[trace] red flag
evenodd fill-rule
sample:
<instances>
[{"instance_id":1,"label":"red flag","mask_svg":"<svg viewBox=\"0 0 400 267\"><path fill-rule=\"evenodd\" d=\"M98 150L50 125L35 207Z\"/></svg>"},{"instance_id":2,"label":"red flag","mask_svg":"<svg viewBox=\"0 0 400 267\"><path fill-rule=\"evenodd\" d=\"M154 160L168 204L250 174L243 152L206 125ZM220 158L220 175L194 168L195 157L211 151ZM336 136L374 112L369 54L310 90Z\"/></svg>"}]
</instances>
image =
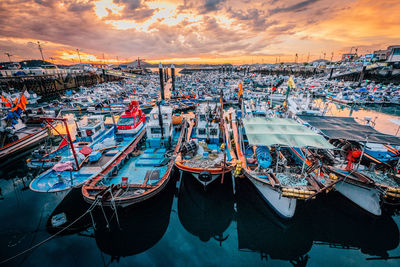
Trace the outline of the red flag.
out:
<instances>
[{"instance_id":1,"label":"red flag","mask_svg":"<svg viewBox=\"0 0 400 267\"><path fill-rule=\"evenodd\" d=\"M373 90L373 92L378 88L374 87Z\"/></svg>"},{"instance_id":2,"label":"red flag","mask_svg":"<svg viewBox=\"0 0 400 267\"><path fill-rule=\"evenodd\" d=\"M67 139L64 137L63 138L63 139L59 145L57 149L58 150L67 145L68 143Z\"/></svg>"},{"instance_id":3,"label":"red flag","mask_svg":"<svg viewBox=\"0 0 400 267\"><path fill-rule=\"evenodd\" d=\"M239 100L240 100L243 93L243 90L242 83L239 83L239 87L238 96Z\"/></svg>"},{"instance_id":4,"label":"red flag","mask_svg":"<svg viewBox=\"0 0 400 267\"><path fill-rule=\"evenodd\" d=\"M23 93L20 99L20 103L21 102L25 105L28 103L24 94Z\"/></svg>"},{"instance_id":5,"label":"red flag","mask_svg":"<svg viewBox=\"0 0 400 267\"><path fill-rule=\"evenodd\" d=\"M26 105L24 103L20 102L17 104L17 107L21 108L24 112L25 110Z\"/></svg>"},{"instance_id":6,"label":"red flag","mask_svg":"<svg viewBox=\"0 0 400 267\"><path fill-rule=\"evenodd\" d=\"M12 107L12 104L7 100L9 99L6 99L3 95L1 96L3 104L7 107Z\"/></svg>"}]
</instances>

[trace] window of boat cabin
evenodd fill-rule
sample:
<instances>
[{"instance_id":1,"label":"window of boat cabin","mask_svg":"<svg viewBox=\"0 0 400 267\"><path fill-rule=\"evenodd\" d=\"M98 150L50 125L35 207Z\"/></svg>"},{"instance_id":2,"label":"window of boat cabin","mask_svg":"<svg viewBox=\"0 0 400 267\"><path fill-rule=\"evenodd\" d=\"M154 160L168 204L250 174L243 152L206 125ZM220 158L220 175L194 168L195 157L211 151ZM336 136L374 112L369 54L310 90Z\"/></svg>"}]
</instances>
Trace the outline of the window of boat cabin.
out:
<instances>
[{"instance_id":1,"label":"window of boat cabin","mask_svg":"<svg viewBox=\"0 0 400 267\"><path fill-rule=\"evenodd\" d=\"M206 133L206 129L202 128L199 128L198 130L198 134L201 135L205 135Z\"/></svg>"},{"instance_id":2,"label":"window of boat cabin","mask_svg":"<svg viewBox=\"0 0 400 267\"><path fill-rule=\"evenodd\" d=\"M139 117L136 113L135 118L135 124L138 124L139 122Z\"/></svg>"},{"instance_id":3,"label":"window of boat cabin","mask_svg":"<svg viewBox=\"0 0 400 267\"><path fill-rule=\"evenodd\" d=\"M118 125L124 126L129 125L133 125L134 123L134 118L132 117L121 117L118 121Z\"/></svg>"},{"instance_id":4,"label":"window of boat cabin","mask_svg":"<svg viewBox=\"0 0 400 267\"><path fill-rule=\"evenodd\" d=\"M210 131L210 135L217 135L218 134L218 130L215 128L211 128Z\"/></svg>"},{"instance_id":5,"label":"window of boat cabin","mask_svg":"<svg viewBox=\"0 0 400 267\"><path fill-rule=\"evenodd\" d=\"M95 128L95 132L99 132L101 128L101 125L100 125L96 127Z\"/></svg>"},{"instance_id":6,"label":"window of boat cabin","mask_svg":"<svg viewBox=\"0 0 400 267\"><path fill-rule=\"evenodd\" d=\"M151 128L151 133L154 134L160 134L161 132L161 128Z\"/></svg>"},{"instance_id":7,"label":"window of boat cabin","mask_svg":"<svg viewBox=\"0 0 400 267\"><path fill-rule=\"evenodd\" d=\"M205 114L201 114L199 117L199 120L202 121L206 121L206 117Z\"/></svg>"}]
</instances>

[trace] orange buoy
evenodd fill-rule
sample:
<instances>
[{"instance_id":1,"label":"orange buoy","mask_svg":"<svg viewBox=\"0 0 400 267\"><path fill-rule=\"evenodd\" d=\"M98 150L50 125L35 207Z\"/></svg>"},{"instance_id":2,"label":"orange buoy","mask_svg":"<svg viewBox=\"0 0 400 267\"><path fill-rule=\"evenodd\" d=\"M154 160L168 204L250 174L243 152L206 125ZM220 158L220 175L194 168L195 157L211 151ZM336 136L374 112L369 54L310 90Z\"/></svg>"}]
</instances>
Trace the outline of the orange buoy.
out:
<instances>
[{"instance_id":1,"label":"orange buoy","mask_svg":"<svg viewBox=\"0 0 400 267\"><path fill-rule=\"evenodd\" d=\"M182 116L180 115L173 115L172 117L172 121L173 125L178 125L182 123Z\"/></svg>"}]
</instances>

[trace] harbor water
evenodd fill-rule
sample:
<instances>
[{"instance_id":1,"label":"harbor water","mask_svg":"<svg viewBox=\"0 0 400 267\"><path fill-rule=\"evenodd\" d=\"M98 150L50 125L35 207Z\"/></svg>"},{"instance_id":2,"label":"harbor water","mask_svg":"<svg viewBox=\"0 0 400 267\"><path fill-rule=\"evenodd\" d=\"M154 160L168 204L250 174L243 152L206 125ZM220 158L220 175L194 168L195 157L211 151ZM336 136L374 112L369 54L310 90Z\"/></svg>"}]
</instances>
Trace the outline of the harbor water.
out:
<instances>
[{"instance_id":1,"label":"harbor water","mask_svg":"<svg viewBox=\"0 0 400 267\"><path fill-rule=\"evenodd\" d=\"M103 266L263 266L267 264L271 266L400 266L400 252L399 239L400 215L373 217L366 214L339 195L332 192L326 197L302 204L293 220L286 221L281 219L268 207L252 185L245 179L239 179L233 183L230 175L225 178L223 184L214 184L205 191L188 173L181 176L176 169L165 191L155 198L138 206L121 209L117 211L95 209L91 217L89 213L82 216L90 207L83 199L80 189L52 194L39 193L29 190L29 183L36 174L27 169L25 157L2 168L0 174L0 262L26 250L24 254L2 264L6 266L69 266L74 265ZM360 123L365 116L372 117L378 131L395 135L398 126L389 122L389 118L398 118L395 112L387 113L377 110L360 109L352 111L353 117L357 117ZM330 110L327 115L348 116L351 109L330 104ZM54 228L58 214L63 214L67 224ZM64 226L79 218L75 224L61 232ZM36 247L41 241L47 241Z\"/></svg>"}]
</instances>

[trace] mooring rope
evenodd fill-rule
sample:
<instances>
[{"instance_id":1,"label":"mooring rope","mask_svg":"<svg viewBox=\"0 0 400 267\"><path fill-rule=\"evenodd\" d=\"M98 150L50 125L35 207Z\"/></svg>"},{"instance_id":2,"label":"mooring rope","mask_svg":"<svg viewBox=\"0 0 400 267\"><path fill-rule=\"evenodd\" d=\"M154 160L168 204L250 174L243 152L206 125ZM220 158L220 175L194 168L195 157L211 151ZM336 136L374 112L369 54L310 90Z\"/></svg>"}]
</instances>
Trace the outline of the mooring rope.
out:
<instances>
[{"instance_id":1,"label":"mooring rope","mask_svg":"<svg viewBox=\"0 0 400 267\"><path fill-rule=\"evenodd\" d=\"M0 264L3 264L8 262L36 248L49 241L70 227L85 216L88 213L92 211L97 204L98 200L96 199L88 209L87 211L86 211L80 216L68 225L56 233L42 241L27 249L11 257L1 261Z\"/></svg>"}]
</instances>

